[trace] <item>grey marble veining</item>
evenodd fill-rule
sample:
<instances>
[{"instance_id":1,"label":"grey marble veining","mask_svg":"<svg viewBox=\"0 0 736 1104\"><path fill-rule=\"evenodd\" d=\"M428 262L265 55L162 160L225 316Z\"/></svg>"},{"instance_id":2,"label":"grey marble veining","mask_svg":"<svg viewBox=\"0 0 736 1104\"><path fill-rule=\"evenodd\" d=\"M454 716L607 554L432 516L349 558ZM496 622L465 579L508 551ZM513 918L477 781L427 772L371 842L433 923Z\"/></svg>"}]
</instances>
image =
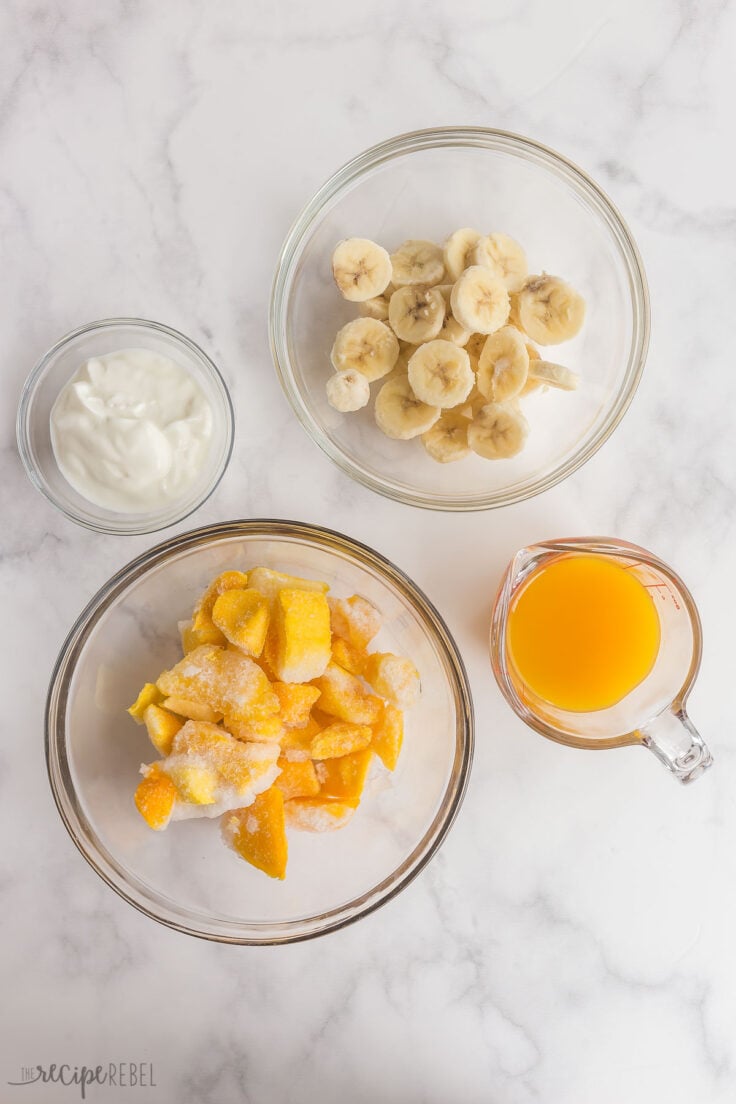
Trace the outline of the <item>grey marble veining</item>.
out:
<instances>
[{"instance_id":1,"label":"grey marble veining","mask_svg":"<svg viewBox=\"0 0 736 1104\"><path fill-rule=\"evenodd\" d=\"M736 546L734 417L736 381L728 322L736 269L733 140L735 4L721 0L546 4L541 0L381 3L221 4L9 0L0 7L0 280L3 388L0 403L0 581L3 597L0 908L3 929L0 1019L0 1100L44 1102L76 1098L74 1088L8 1088L25 1064L153 1061L156 1089L90 1091L89 1100L177 1101L181 1104L336 1104L344 1099L391 1104L729 1104L736 1096L736 967L732 947L736 916L736 764L727 691L733 680L731 564ZM433 598L458 638L473 682L478 725L476 762L462 814L437 859L401 896L365 921L325 940L277 949L240 949L201 943L156 926L120 901L83 862L60 824L47 784L42 743L43 700L54 658L73 619L101 583L153 540L94 536L64 521L27 483L14 448L13 422L20 386L33 363L58 336L84 321L115 314L139 314L182 328L221 364L238 411L238 436L231 467L216 494L186 525L243 516L293 517L333 526L374 546L404 567ZM358 150L401 130L448 123L485 124L531 135L576 160L609 191L637 237L651 283L653 328L648 366L632 409L607 445L575 477L536 500L499 512L462 517L410 511L352 484L306 439L280 392L267 345L266 311L275 256L294 215L323 179ZM607 533L645 544L671 562L695 592L704 622L706 656L690 709L717 757L712 772L687 791L638 748L592 756L548 744L511 717L490 676L478 587L491 596L508 557L529 540L575 532ZM451 568L459 547L466 551L461 578Z\"/></svg>"}]
</instances>

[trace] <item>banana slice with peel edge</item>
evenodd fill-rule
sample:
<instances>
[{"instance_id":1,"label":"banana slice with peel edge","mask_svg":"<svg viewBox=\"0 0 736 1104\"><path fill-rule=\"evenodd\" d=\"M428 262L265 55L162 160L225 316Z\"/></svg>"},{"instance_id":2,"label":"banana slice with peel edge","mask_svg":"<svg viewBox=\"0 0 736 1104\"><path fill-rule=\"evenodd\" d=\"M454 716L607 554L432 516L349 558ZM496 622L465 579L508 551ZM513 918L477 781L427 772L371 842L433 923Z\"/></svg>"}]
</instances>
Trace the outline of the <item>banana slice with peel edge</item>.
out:
<instances>
[{"instance_id":1,"label":"banana slice with peel edge","mask_svg":"<svg viewBox=\"0 0 736 1104\"><path fill-rule=\"evenodd\" d=\"M383 294L391 279L392 266L390 256L386 250L369 239L351 238L340 242L334 250L332 260L332 270L335 283L344 298L353 302L363 302Z\"/></svg>"},{"instance_id":2,"label":"banana slice with peel edge","mask_svg":"<svg viewBox=\"0 0 736 1104\"><path fill-rule=\"evenodd\" d=\"M539 276L530 276L517 294L516 310L520 326L533 342L540 345L558 344L574 337L581 329L585 316L585 301L572 287L559 277L543 274Z\"/></svg>"},{"instance_id":3,"label":"banana slice with peel edge","mask_svg":"<svg viewBox=\"0 0 736 1104\"><path fill-rule=\"evenodd\" d=\"M451 306L453 315L463 327L472 333L490 334L501 328L507 322L510 306L508 292L504 283L491 269L475 264L464 271L454 285L451 295Z\"/></svg>"},{"instance_id":4,"label":"banana slice with peel edge","mask_svg":"<svg viewBox=\"0 0 736 1104\"><path fill-rule=\"evenodd\" d=\"M523 448L529 433L529 425L523 414L514 403L490 403L480 408L473 419L468 430L468 443L473 452L484 458L492 460L510 458L518 454Z\"/></svg>"},{"instance_id":5,"label":"banana slice with peel edge","mask_svg":"<svg viewBox=\"0 0 736 1104\"><path fill-rule=\"evenodd\" d=\"M523 335L515 327L505 326L487 338L479 360L477 384L480 391L487 399L498 403L510 400L521 393L527 380L529 369L529 356Z\"/></svg>"},{"instance_id":6,"label":"banana slice with peel edge","mask_svg":"<svg viewBox=\"0 0 736 1104\"><path fill-rule=\"evenodd\" d=\"M428 454L439 463L448 463L460 460L467 456L470 451L467 441L469 420L456 410L444 411L432 428L422 434L421 440Z\"/></svg>"},{"instance_id":7,"label":"banana slice with peel edge","mask_svg":"<svg viewBox=\"0 0 736 1104\"><path fill-rule=\"evenodd\" d=\"M395 365L399 355L399 343L394 333L384 322L370 318L357 318L343 326L336 336L331 352L331 363L337 372L354 369L362 373L369 382L379 379L388 374Z\"/></svg>"},{"instance_id":8,"label":"banana slice with peel edge","mask_svg":"<svg viewBox=\"0 0 736 1104\"><path fill-rule=\"evenodd\" d=\"M414 345L436 338L442 327L445 316L445 301L440 291L436 288L401 287L394 292L389 303L389 323L398 338Z\"/></svg>"},{"instance_id":9,"label":"banana slice with peel edge","mask_svg":"<svg viewBox=\"0 0 736 1104\"><path fill-rule=\"evenodd\" d=\"M407 376L397 375L383 384L376 398L374 410L375 420L378 427L386 436L399 440L408 440L421 435L430 429L441 416L440 408L430 406L420 401L413 392Z\"/></svg>"},{"instance_id":10,"label":"banana slice with peel edge","mask_svg":"<svg viewBox=\"0 0 736 1104\"><path fill-rule=\"evenodd\" d=\"M443 250L433 242L421 240L407 240L390 257L392 268L391 281L397 288L407 286L432 286L441 282L444 276Z\"/></svg>"},{"instance_id":11,"label":"banana slice with peel edge","mask_svg":"<svg viewBox=\"0 0 736 1104\"><path fill-rule=\"evenodd\" d=\"M410 358L408 364L408 379L412 389L417 398L428 405L446 409L453 408L466 400L476 382L466 351L448 341L434 340L422 345Z\"/></svg>"}]
</instances>

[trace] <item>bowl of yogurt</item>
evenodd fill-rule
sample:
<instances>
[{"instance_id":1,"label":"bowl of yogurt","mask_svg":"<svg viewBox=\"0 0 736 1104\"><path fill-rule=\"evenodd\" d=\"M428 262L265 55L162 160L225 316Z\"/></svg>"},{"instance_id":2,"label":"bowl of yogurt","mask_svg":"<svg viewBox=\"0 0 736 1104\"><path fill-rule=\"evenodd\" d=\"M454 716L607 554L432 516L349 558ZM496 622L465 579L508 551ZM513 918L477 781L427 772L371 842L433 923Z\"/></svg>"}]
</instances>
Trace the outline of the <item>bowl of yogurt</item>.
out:
<instances>
[{"instance_id":1,"label":"bowl of yogurt","mask_svg":"<svg viewBox=\"0 0 736 1104\"><path fill-rule=\"evenodd\" d=\"M141 534L159 530L186 518L208 498L221 479L231 455L234 429L233 409L225 383L213 361L188 337L162 324L132 317L93 322L68 333L42 357L26 381L18 408L17 427L18 449L30 480L45 496L71 520L98 532Z\"/></svg>"}]
</instances>

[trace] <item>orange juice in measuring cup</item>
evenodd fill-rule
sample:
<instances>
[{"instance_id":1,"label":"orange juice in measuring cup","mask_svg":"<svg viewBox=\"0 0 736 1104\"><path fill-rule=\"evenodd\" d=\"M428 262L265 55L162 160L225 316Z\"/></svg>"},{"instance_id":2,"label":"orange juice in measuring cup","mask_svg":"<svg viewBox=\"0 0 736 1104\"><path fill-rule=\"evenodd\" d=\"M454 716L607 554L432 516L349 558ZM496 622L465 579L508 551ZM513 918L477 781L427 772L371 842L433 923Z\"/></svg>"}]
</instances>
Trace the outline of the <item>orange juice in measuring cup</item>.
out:
<instances>
[{"instance_id":1,"label":"orange juice in measuring cup","mask_svg":"<svg viewBox=\"0 0 736 1104\"><path fill-rule=\"evenodd\" d=\"M512 560L501 584L493 612L491 635L492 664L499 686L516 713L533 728L549 738L572 746L599 749L636 744L649 747L682 783L696 779L712 762L710 752L688 719L684 705L698 671L702 646L700 621L692 596L677 575L663 562L642 548L614 539L576 538L542 543L520 550Z\"/></svg>"}]
</instances>

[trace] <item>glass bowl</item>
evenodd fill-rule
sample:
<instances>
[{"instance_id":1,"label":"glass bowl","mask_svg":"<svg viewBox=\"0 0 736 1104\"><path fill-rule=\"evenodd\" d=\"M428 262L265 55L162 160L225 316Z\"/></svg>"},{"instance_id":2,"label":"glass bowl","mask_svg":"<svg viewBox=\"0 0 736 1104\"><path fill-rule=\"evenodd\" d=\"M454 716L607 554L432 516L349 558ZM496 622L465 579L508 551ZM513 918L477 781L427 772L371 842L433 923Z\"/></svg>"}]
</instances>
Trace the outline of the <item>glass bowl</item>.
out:
<instances>
[{"instance_id":1,"label":"glass bowl","mask_svg":"<svg viewBox=\"0 0 736 1104\"><path fill-rule=\"evenodd\" d=\"M158 323L134 318L113 318L90 323L71 332L59 340L38 362L25 383L18 408L16 427L19 452L29 478L42 494L69 519L95 531L113 534L137 534L153 532L178 522L193 512L212 494L227 467L233 447L234 417L228 390L215 364L194 342L174 329ZM212 410L212 436L206 460L187 494L154 511L142 513L118 513L90 502L74 489L59 469L51 444L50 415L57 395L86 359L130 347L141 347L166 355L186 369L202 388Z\"/></svg>"},{"instance_id":2,"label":"glass bowl","mask_svg":"<svg viewBox=\"0 0 736 1104\"><path fill-rule=\"evenodd\" d=\"M46 750L50 781L59 812L75 844L94 869L118 894L145 914L177 930L218 941L245 944L275 944L304 939L335 930L371 912L405 887L437 851L461 804L472 759L473 715L469 682L457 648L439 613L407 576L372 549L329 530L285 521L251 520L200 528L160 544L122 569L93 598L72 629L60 653L51 679L46 712ZM376 647L412 656L423 679L419 703L407 713L404 746L393 776L375 767L357 814L343 830L321 834L290 832L287 880L278 882L250 867L222 844L217 820L181 821L158 833L149 830L132 803L140 764L156 757L144 731L125 714L142 684L181 657L177 620L188 617L197 594L222 570L258 564L326 580L337 595L362 594L381 610L385 619Z\"/></svg>"},{"instance_id":3,"label":"glass bowl","mask_svg":"<svg viewBox=\"0 0 736 1104\"><path fill-rule=\"evenodd\" d=\"M649 333L648 289L642 263L630 233L612 202L584 172L555 152L531 140L500 131L477 128L441 128L401 135L365 151L334 174L304 208L286 238L275 275L270 312L270 335L276 368L286 395L305 430L340 468L362 484L386 496L417 506L462 511L496 507L526 499L557 484L589 459L613 431L631 402L644 365ZM517 238L527 251L532 273L543 270L564 276L588 301L584 330L572 342L546 349L547 354L582 375L578 392L534 394L523 401L531 430L526 448L514 459L491 462L472 455L458 463L440 465L428 457L419 441L406 442L387 439L374 424L371 406L355 414L341 415L327 404L324 384L332 371L329 355L335 332L357 314L357 305L343 300L332 282L330 258L337 241L352 236L372 238L391 251L407 238L443 241L450 232L468 225L486 233L497 229Z\"/></svg>"}]
</instances>

